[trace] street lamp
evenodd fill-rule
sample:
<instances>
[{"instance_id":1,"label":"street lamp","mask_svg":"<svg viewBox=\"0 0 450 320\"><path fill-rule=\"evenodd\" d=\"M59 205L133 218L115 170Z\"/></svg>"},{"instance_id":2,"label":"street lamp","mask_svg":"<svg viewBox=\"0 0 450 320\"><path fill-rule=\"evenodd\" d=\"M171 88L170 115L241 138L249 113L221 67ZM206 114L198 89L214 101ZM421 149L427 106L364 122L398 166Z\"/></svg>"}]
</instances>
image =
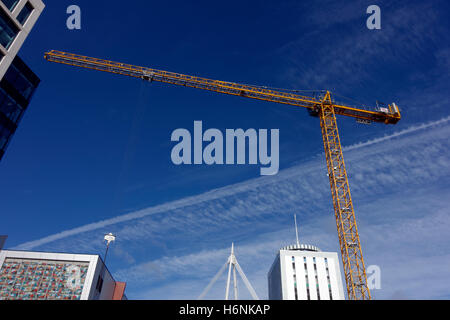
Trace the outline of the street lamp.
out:
<instances>
[{"instance_id":1,"label":"street lamp","mask_svg":"<svg viewBox=\"0 0 450 320\"><path fill-rule=\"evenodd\" d=\"M105 253L104 260L104 264L106 264L106 260L109 247L110 243L114 241L115 241L116 237L111 233L109 233L104 236L104 239L107 243L106 251Z\"/></svg>"}]
</instances>

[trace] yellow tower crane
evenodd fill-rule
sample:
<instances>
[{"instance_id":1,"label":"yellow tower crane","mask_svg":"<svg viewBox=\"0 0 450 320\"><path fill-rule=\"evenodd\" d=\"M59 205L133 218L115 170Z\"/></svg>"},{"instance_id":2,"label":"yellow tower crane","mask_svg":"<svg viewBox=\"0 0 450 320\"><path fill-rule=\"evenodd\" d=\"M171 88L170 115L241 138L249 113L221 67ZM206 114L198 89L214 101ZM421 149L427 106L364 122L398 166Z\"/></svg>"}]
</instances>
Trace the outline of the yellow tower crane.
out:
<instances>
[{"instance_id":1,"label":"yellow tower crane","mask_svg":"<svg viewBox=\"0 0 450 320\"><path fill-rule=\"evenodd\" d=\"M335 103L329 91L324 91L318 96L300 95L291 91L227 82L132 65L53 50L46 53L44 57L48 61L133 77L149 81L154 81L195 88L231 95L290 105L307 108L311 115L319 116L322 133L329 178L340 245L341 255L347 288L348 298L352 300L362 300L371 299L354 211L335 115L341 115L356 118L357 121L365 123L376 122L388 124L396 124L401 118L399 109L395 103L372 110Z\"/></svg>"}]
</instances>

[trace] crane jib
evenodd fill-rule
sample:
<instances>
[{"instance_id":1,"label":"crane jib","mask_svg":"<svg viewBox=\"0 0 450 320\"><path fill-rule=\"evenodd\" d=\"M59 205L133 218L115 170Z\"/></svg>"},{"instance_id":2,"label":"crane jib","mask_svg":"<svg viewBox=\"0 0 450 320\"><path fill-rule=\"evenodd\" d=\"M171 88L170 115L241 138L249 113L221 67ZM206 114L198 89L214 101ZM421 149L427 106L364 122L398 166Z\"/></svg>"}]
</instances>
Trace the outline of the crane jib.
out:
<instances>
[{"instance_id":1,"label":"crane jib","mask_svg":"<svg viewBox=\"0 0 450 320\"><path fill-rule=\"evenodd\" d=\"M232 95L278 103L303 107L310 109L312 114L317 115L323 101L316 97L305 96L278 90L274 90L264 87L260 87L241 84L204 78L132 65L67 53L55 50L45 53L45 58L49 61L59 63L111 73L114 73L131 77L140 78L149 81L155 81L206 90ZM395 103L389 106L388 112L384 111L370 110L338 104L334 104L336 114L372 122L379 122L389 124L395 124L401 119L399 109Z\"/></svg>"}]
</instances>

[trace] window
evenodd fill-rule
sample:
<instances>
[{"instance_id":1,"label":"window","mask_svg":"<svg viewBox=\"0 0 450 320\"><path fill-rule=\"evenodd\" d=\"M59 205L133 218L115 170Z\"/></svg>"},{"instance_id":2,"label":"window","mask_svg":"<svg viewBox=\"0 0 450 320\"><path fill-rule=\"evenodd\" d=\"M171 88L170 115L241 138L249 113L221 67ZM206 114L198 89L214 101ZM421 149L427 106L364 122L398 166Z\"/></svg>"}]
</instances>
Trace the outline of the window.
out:
<instances>
[{"instance_id":1,"label":"window","mask_svg":"<svg viewBox=\"0 0 450 320\"><path fill-rule=\"evenodd\" d=\"M0 113L2 113L10 120L15 123L16 123L20 116L22 111L17 102L5 92L1 87L0 90Z\"/></svg>"},{"instance_id":2,"label":"window","mask_svg":"<svg viewBox=\"0 0 450 320\"><path fill-rule=\"evenodd\" d=\"M306 283L307 295L307 299L310 300L310 295L309 286L308 277L306 274L305 279Z\"/></svg>"},{"instance_id":3,"label":"window","mask_svg":"<svg viewBox=\"0 0 450 320\"><path fill-rule=\"evenodd\" d=\"M19 29L7 15L1 8L0 11L0 44L8 50L10 46L19 32Z\"/></svg>"},{"instance_id":4,"label":"window","mask_svg":"<svg viewBox=\"0 0 450 320\"><path fill-rule=\"evenodd\" d=\"M13 11L19 1L20 0L1 0L6 7L11 11Z\"/></svg>"},{"instance_id":5,"label":"window","mask_svg":"<svg viewBox=\"0 0 450 320\"><path fill-rule=\"evenodd\" d=\"M4 79L8 81L26 100L30 99L35 89L35 86L25 77L23 73L18 70L15 65L11 65L4 77Z\"/></svg>"},{"instance_id":6,"label":"window","mask_svg":"<svg viewBox=\"0 0 450 320\"><path fill-rule=\"evenodd\" d=\"M293 272L294 288L295 296L295 300L298 300L297 282L296 276L295 263L296 262L293 262L292 264L293 268ZM295 261L295 258L293 257L291 258Z\"/></svg>"},{"instance_id":7,"label":"window","mask_svg":"<svg viewBox=\"0 0 450 320\"><path fill-rule=\"evenodd\" d=\"M34 9L32 5L31 5L28 1L22 10L17 17L17 19L23 26Z\"/></svg>"},{"instance_id":8,"label":"window","mask_svg":"<svg viewBox=\"0 0 450 320\"><path fill-rule=\"evenodd\" d=\"M327 258L325 258L325 262L327 267L326 266L327 281L329 292L330 300L333 300L332 291L331 287L330 276L328 267L328 263Z\"/></svg>"},{"instance_id":9,"label":"window","mask_svg":"<svg viewBox=\"0 0 450 320\"><path fill-rule=\"evenodd\" d=\"M99 275L96 287L97 292L100 293L101 293L103 285L103 281L104 281L102 277L100 276L102 275Z\"/></svg>"},{"instance_id":10,"label":"window","mask_svg":"<svg viewBox=\"0 0 450 320\"><path fill-rule=\"evenodd\" d=\"M296 275L294 273L293 279L294 277L294 288L295 296L295 300L298 300L298 296L297 283Z\"/></svg>"},{"instance_id":11,"label":"window","mask_svg":"<svg viewBox=\"0 0 450 320\"><path fill-rule=\"evenodd\" d=\"M316 275L315 277L316 287L318 300L320 300L320 294L319 287L318 276Z\"/></svg>"},{"instance_id":12,"label":"window","mask_svg":"<svg viewBox=\"0 0 450 320\"><path fill-rule=\"evenodd\" d=\"M307 299L310 300L309 282L307 269L306 267L306 263L304 264L305 268L305 279L307 294Z\"/></svg>"},{"instance_id":13,"label":"window","mask_svg":"<svg viewBox=\"0 0 450 320\"><path fill-rule=\"evenodd\" d=\"M10 138L11 134L11 132L1 124L0 125L0 150L6 149L5 148Z\"/></svg>"}]
</instances>

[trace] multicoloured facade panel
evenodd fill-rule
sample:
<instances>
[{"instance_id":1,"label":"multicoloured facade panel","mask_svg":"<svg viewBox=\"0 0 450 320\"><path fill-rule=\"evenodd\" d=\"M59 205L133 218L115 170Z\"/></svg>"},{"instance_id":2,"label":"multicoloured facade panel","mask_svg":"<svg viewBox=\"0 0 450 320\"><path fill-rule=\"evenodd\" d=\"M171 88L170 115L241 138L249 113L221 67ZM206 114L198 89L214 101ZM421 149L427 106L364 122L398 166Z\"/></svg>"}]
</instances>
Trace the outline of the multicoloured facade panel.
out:
<instances>
[{"instance_id":1,"label":"multicoloured facade panel","mask_svg":"<svg viewBox=\"0 0 450 320\"><path fill-rule=\"evenodd\" d=\"M6 258L0 270L0 300L80 300L89 266L89 262L57 261L10 258Z\"/></svg>"},{"instance_id":2,"label":"multicoloured facade panel","mask_svg":"<svg viewBox=\"0 0 450 320\"><path fill-rule=\"evenodd\" d=\"M126 299L125 292L125 283L116 282L100 257L96 255L61 253L0 250L0 300L115 300Z\"/></svg>"}]
</instances>

